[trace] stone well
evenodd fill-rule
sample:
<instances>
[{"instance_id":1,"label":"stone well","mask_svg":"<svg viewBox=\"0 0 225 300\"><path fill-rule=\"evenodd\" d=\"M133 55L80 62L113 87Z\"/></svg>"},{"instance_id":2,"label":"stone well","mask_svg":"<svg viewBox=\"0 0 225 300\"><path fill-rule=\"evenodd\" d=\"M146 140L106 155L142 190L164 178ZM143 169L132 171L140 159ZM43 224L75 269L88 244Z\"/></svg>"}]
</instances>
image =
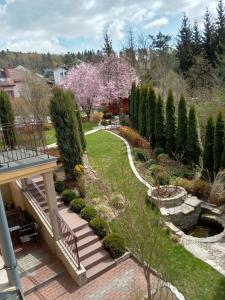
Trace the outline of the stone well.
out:
<instances>
[{"instance_id":1,"label":"stone well","mask_svg":"<svg viewBox=\"0 0 225 300\"><path fill-rule=\"evenodd\" d=\"M148 196L150 201L160 209L160 212L165 221L171 222L182 230L186 230L193 226L198 222L201 212L201 202L198 198L187 194L186 190L180 186L176 187L171 185L165 186L155 187L148 191ZM168 194L165 192L163 196L160 193L160 188L165 190L164 191L168 190Z\"/></svg>"}]
</instances>

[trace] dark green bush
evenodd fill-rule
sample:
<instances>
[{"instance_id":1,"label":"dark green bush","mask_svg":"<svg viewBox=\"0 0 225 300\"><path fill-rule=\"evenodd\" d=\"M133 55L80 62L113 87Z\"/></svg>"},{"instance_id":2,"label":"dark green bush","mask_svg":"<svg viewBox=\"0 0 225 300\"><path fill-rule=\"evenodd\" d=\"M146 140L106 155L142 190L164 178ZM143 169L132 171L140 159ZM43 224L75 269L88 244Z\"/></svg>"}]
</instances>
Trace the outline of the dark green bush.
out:
<instances>
[{"instance_id":1,"label":"dark green bush","mask_svg":"<svg viewBox=\"0 0 225 300\"><path fill-rule=\"evenodd\" d=\"M125 242L123 238L123 237L118 234L114 233L112 233L108 235L104 238L103 244L104 242L104 247L109 251L112 257L112 258L116 258L122 256L125 252L126 248L125 247Z\"/></svg>"},{"instance_id":2,"label":"dark green bush","mask_svg":"<svg viewBox=\"0 0 225 300\"><path fill-rule=\"evenodd\" d=\"M73 199L77 198L77 197L76 193L72 190L66 189L68 190L64 190L62 194L62 200L65 204L69 204Z\"/></svg>"},{"instance_id":3,"label":"dark green bush","mask_svg":"<svg viewBox=\"0 0 225 300\"><path fill-rule=\"evenodd\" d=\"M70 203L70 208L73 212L78 213L80 213L82 209L83 210L85 207L85 201L81 198L76 198L78 199L73 199Z\"/></svg>"},{"instance_id":4,"label":"dark green bush","mask_svg":"<svg viewBox=\"0 0 225 300\"><path fill-rule=\"evenodd\" d=\"M105 236L107 233L109 229L108 224L105 220L100 217L97 217L92 220L91 219L90 225L93 229L94 233L98 235L100 239L105 237Z\"/></svg>"},{"instance_id":5,"label":"dark green bush","mask_svg":"<svg viewBox=\"0 0 225 300\"><path fill-rule=\"evenodd\" d=\"M106 112L103 117L105 119L111 119L112 117L112 113L110 112Z\"/></svg>"},{"instance_id":6,"label":"dark green bush","mask_svg":"<svg viewBox=\"0 0 225 300\"><path fill-rule=\"evenodd\" d=\"M142 149L136 148L138 149L134 149L134 151L135 159L140 161L144 162L148 161L149 157L149 154L146 149Z\"/></svg>"},{"instance_id":7,"label":"dark green bush","mask_svg":"<svg viewBox=\"0 0 225 300\"><path fill-rule=\"evenodd\" d=\"M166 172L159 172L161 173L157 173L155 176L155 183L161 185L168 185L170 182L170 177L168 173Z\"/></svg>"},{"instance_id":8,"label":"dark green bush","mask_svg":"<svg viewBox=\"0 0 225 300\"><path fill-rule=\"evenodd\" d=\"M62 181L59 180L55 182L55 188L56 192L61 193L64 191L65 187L65 183L66 182Z\"/></svg>"},{"instance_id":9,"label":"dark green bush","mask_svg":"<svg viewBox=\"0 0 225 300\"><path fill-rule=\"evenodd\" d=\"M90 206L87 206L81 210L81 217L87 221L89 222L97 216L97 212L96 209Z\"/></svg>"},{"instance_id":10,"label":"dark green bush","mask_svg":"<svg viewBox=\"0 0 225 300\"><path fill-rule=\"evenodd\" d=\"M163 153L164 153L164 149L160 147L159 147L155 149L155 153L157 157L158 156Z\"/></svg>"}]
</instances>

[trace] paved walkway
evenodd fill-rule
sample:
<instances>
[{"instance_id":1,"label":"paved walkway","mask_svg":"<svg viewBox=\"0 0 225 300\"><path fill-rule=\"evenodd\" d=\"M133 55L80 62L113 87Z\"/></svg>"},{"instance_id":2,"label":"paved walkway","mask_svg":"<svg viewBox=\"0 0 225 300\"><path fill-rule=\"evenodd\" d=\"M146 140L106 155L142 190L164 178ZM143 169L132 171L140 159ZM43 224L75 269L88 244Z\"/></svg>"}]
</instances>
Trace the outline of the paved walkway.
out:
<instances>
[{"instance_id":1,"label":"paved walkway","mask_svg":"<svg viewBox=\"0 0 225 300\"><path fill-rule=\"evenodd\" d=\"M144 276L141 267L131 259L129 259L119 265L91 282L80 288L76 285L69 275L65 274L54 280L45 286L27 296L25 300L45 300L64 299L68 300L72 299L87 300L121 300L142 299L134 296L141 296L146 293L146 285ZM153 287L157 287L157 278L153 275L152 280Z\"/></svg>"}]
</instances>

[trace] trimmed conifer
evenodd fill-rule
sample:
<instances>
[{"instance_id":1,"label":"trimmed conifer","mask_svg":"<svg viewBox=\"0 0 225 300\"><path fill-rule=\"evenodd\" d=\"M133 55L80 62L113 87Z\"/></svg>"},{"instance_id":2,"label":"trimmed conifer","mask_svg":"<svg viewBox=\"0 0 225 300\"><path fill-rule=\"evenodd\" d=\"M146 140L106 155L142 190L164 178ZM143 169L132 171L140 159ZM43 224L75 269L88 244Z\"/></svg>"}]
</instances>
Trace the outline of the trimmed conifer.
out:
<instances>
[{"instance_id":1,"label":"trimmed conifer","mask_svg":"<svg viewBox=\"0 0 225 300\"><path fill-rule=\"evenodd\" d=\"M134 81L132 84L131 91L129 97L129 114L130 120L133 126L134 112L134 101L136 90L136 84Z\"/></svg>"},{"instance_id":2,"label":"trimmed conifer","mask_svg":"<svg viewBox=\"0 0 225 300\"><path fill-rule=\"evenodd\" d=\"M214 147L214 138L215 128L214 121L212 117L209 117L208 119L206 128L205 133L204 151L203 154L203 169L209 173L209 174L211 178L213 174L214 164L214 153L213 155Z\"/></svg>"},{"instance_id":3,"label":"trimmed conifer","mask_svg":"<svg viewBox=\"0 0 225 300\"><path fill-rule=\"evenodd\" d=\"M156 103L155 116L155 131L156 147L159 148L165 149L165 130L164 117L163 100L161 96L162 95L159 95Z\"/></svg>"},{"instance_id":4,"label":"trimmed conifer","mask_svg":"<svg viewBox=\"0 0 225 300\"><path fill-rule=\"evenodd\" d=\"M136 130L138 130L138 123L139 109L140 93L140 87L138 86L137 85L134 97L133 115L133 125Z\"/></svg>"},{"instance_id":5,"label":"trimmed conifer","mask_svg":"<svg viewBox=\"0 0 225 300\"><path fill-rule=\"evenodd\" d=\"M52 121L56 131L56 135L58 147L60 152L65 172L67 177L75 179L74 167L79 164L82 164L82 148L80 138L79 130L79 126L77 118L76 108L73 97L70 92L65 91L58 87L53 88L53 95L50 102L50 113Z\"/></svg>"},{"instance_id":6,"label":"trimmed conifer","mask_svg":"<svg viewBox=\"0 0 225 300\"><path fill-rule=\"evenodd\" d=\"M15 117L10 100L10 96L4 91L0 91L0 122L3 127L3 132L4 138L6 145L10 148L14 148L15 144L16 146L15 128L14 130ZM8 126L7 128L3 126Z\"/></svg>"},{"instance_id":7,"label":"trimmed conifer","mask_svg":"<svg viewBox=\"0 0 225 300\"><path fill-rule=\"evenodd\" d=\"M138 116L138 131L141 136L145 137L146 135L146 102L147 92L147 88L144 84L141 88L140 93L139 107Z\"/></svg>"},{"instance_id":8,"label":"trimmed conifer","mask_svg":"<svg viewBox=\"0 0 225 300\"><path fill-rule=\"evenodd\" d=\"M187 137L188 125L188 121L187 110L186 101L183 95L182 95L179 102L178 109L178 118L177 137L177 153L181 154L184 156L184 160L186 159L187 149Z\"/></svg>"},{"instance_id":9,"label":"trimmed conifer","mask_svg":"<svg viewBox=\"0 0 225 300\"><path fill-rule=\"evenodd\" d=\"M175 152L176 148L176 125L175 112L174 99L173 95L172 90L169 90L168 95L166 107L166 151L171 157L174 152Z\"/></svg>"},{"instance_id":10,"label":"trimmed conifer","mask_svg":"<svg viewBox=\"0 0 225 300\"><path fill-rule=\"evenodd\" d=\"M79 106L76 100L74 98L75 104L75 105L77 116L78 125L79 129L78 129L80 137L80 140L83 152L86 150L86 142L84 133L83 128L82 120Z\"/></svg>"},{"instance_id":11,"label":"trimmed conifer","mask_svg":"<svg viewBox=\"0 0 225 300\"><path fill-rule=\"evenodd\" d=\"M198 121L196 113L194 106L193 105L190 109L189 113L188 128L187 148L187 160L188 164L193 165L201 165L202 150L202 146Z\"/></svg>"},{"instance_id":12,"label":"trimmed conifer","mask_svg":"<svg viewBox=\"0 0 225 300\"><path fill-rule=\"evenodd\" d=\"M214 143L214 172L217 173L222 165L222 156L224 149L224 120L222 112L221 111L218 115L216 122L215 134Z\"/></svg>"},{"instance_id":13,"label":"trimmed conifer","mask_svg":"<svg viewBox=\"0 0 225 300\"><path fill-rule=\"evenodd\" d=\"M156 100L156 95L154 89L151 87L149 87L146 100L146 136L147 138L150 142L152 147L154 148L155 146L155 118Z\"/></svg>"}]
</instances>

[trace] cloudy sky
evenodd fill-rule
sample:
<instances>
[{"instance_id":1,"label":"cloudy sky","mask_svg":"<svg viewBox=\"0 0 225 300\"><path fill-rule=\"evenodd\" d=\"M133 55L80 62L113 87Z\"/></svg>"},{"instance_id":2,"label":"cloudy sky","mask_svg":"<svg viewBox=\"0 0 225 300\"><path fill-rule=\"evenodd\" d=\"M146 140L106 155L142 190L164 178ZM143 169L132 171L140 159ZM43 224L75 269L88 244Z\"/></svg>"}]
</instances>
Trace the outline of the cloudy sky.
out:
<instances>
[{"instance_id":1,"label":"cloudy sky","mask_svg":"<svg viewBox=\"0 0 225 300\"><path fill-rule=\"evenodd\" d=\"M113 41L113 46L118 50L125 42L125 35L130 27L137 32L147 34L155 34L159 31L175 36L180 25L181 19L184 12L193 20L197 19L201 23L205 8L208 7L211 13L215 14L217 4L217 0L108 0L0 0L0 49L7 49L17 51L32 51L58 53L88 49L97 49L102 47L103 41L103 33L107 29L111 36Z\"/></svg>"}]
</instances>

